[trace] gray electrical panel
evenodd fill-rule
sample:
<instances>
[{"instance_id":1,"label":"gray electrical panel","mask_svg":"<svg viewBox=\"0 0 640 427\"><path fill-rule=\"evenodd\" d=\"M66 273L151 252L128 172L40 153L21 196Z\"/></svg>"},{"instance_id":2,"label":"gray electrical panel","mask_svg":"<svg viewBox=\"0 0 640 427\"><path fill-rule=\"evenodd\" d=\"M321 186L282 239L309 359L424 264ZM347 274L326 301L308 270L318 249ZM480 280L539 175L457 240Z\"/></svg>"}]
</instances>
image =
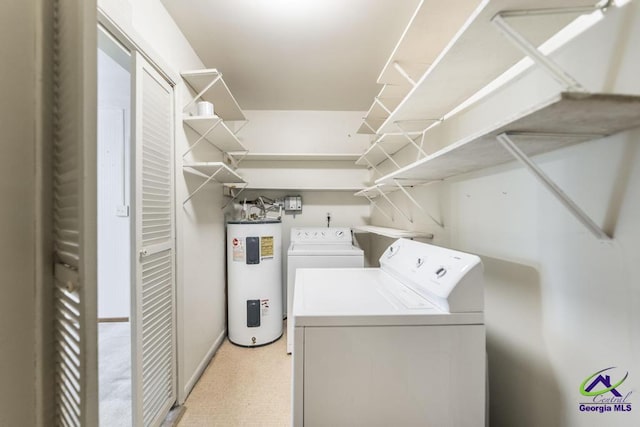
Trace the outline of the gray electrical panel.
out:
<instances>
[{"instance_id":1,"label":"gray electrical panel","mask_svg":"<svg viewBox=\"0 0 640 427\"><path fill-rule=\"evenodd\" d=\"M284 208L285 212L294 212L294 213L303 211L302 210L302 200L301 196L285 196L284 201Z\"/></svg>"},{"instance_id":2,"label":"gray electrical panel","mask_svg":"<svg viewBox=\"0 0 640 427\"><path fill-rule=\"evenodd\" d=\"M260 300L247 300L247 327L260 327Z\"/></svg>"},{"instance_id":3,"label":"gray electrical panel","mask_svg":"<svg viewBox=\"0 0 640 427\"><path fill-rule=\"evenodd\" d=\"M246 237L246 264L260 264L260 237Z\"/></svg>"}]
</instances>

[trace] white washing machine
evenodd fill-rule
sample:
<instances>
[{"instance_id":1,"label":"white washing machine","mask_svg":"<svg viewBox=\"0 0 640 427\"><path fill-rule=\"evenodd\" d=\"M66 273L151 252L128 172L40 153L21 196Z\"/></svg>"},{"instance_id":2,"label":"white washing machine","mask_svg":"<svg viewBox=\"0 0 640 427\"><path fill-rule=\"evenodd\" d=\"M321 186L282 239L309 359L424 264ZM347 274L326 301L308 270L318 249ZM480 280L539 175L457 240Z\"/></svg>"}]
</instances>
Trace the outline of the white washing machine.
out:
<instances>
[{"instance_id":1,"label":"white washing machine","mask_svg":"<svg viewBox=\"0 0 640 427\"><path fill-rule=\"evenodd\" d=\"M483 315L483 269L480 259L476 256L404 239L392 243L380 259L381 268L353 269L301 269L297 270L293 312L294 334L293 373L293 426L400 426L477 427L485 424L485 329Z\"/></svg>"},{"instance_id":2,"label":"white washing machine","mask_svg":"<svg viewBox=\"0 0 640 427\"><path fill-rule=\"evenodd\" d=\"M336 268L345 267L362 268L364 264L364 251L352 243L352 236L350 228L340 227L325 228L319 227L313 228L292 228L288 253L287 278L287 314L292 312L295 278L295 273L298 268ZM289 320L287 328L287 352L291 353L293 349L293 322Z\"/></svg>"}]
</instances>

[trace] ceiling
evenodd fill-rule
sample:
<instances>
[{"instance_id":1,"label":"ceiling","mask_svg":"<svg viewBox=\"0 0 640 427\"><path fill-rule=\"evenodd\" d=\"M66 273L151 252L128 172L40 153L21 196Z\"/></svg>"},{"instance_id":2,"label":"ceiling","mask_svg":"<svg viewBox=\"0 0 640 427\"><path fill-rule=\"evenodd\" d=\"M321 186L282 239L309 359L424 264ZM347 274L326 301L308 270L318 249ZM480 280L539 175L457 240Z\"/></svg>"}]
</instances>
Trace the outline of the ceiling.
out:
<instances>
[{"instance_id":1,"label":"ceiling","mask_svg":"<svg viewBox=\"0 0 640 427\"><path fill-rule=\"evenodd\" d=\"M419 0L161 0L207 68L216 68L223 73L225 81L243 109L272 110L367 110L380 89L376 82L377 77L418 5Z\"/></svg>"}]
</instances>

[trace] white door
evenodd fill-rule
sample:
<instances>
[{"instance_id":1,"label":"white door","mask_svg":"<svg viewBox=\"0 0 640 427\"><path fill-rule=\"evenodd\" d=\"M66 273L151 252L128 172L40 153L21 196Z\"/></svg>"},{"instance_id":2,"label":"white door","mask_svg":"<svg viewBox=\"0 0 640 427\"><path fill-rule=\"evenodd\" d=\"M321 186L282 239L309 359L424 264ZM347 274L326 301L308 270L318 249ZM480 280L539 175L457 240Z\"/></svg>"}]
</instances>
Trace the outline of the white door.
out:
<instances>
[{"instance_id":1,"label":"white door","mask_svg":"<svg viewBox=\"0 0 640 427\"><path fill-rule=\"evenodd\" d=\"M173 152L173 93L171 87L137 52L134 56L134 102L133 115L135 147L133 165L134 203L132 207L135 248L133 252L132 297L132 350L133 422L135 426L159 426L176 400L175 321L175 276Z\"/></svg>"},{"instance_id":2,"label":"white door","mask_svg":"<svg viewBox=\"0 0 640 427\"><path fill-rule=\"evenodd\" d=\"M54 302L55 416L53 424L63 426L94 426L98 424L97 386L96 277L96 214L96 94L97 90L96 77L96 5L94 0L55 0L52 4L54 9L52 30L53 34L53 166L54 218L53 230L55 290Z\"/></svg>"}]
</instances>

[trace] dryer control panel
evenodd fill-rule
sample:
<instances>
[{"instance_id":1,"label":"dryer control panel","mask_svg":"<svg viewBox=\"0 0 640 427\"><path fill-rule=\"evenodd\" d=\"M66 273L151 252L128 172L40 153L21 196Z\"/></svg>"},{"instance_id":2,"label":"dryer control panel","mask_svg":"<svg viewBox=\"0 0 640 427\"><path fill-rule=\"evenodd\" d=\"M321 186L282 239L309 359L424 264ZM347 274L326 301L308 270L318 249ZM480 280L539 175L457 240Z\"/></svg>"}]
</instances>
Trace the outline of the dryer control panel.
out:
<instances>
[{"instance_id":1,"label":"dryer control panel","mask_svg":"<svg viewBox=\"0 0 640 427\"><path fill-rule=\"evenodd\" d=\"M344 227L304 227L302 228L292 228L290 238L291 242L320 244L325 243L352 243L352 237L350 228Z\"/></svg>"}]
</instances>

